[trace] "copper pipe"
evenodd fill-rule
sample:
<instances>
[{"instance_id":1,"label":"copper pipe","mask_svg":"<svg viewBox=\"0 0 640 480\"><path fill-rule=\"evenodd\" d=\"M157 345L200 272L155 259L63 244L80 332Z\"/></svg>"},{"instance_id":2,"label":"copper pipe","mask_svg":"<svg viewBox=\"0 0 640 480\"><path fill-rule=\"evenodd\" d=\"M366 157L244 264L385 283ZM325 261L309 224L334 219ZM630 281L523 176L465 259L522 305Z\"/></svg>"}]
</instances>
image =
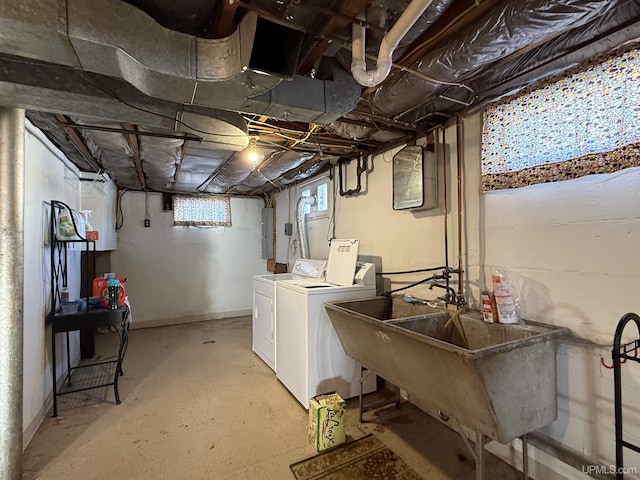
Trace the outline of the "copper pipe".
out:
<instances>
[{"instance_id":1,"label":"copper pipe","mask_svg":"<svg viewBox=\"0 0 640 480\"><path fill-rule=\"evenodd\" d=\"M442 131L442 143L443 165L443 185L444 183L443 192L443 211L444 233L445 267L445 271L449 272L448 249L448 212L447 177L447 169L446 146L446 128L443 124ZM447 287L449 287L449 279L447 274Z\"/></svg>"},{"instance_id":2,"label":"copper pipe","mask_svg":"<svg viewBox=\"0 0 640 480\"><path fill-rule=\"evenodd\" d=\"M458 298L459 300L463 298L463 286L462 242L462 198L463 200L462 189L463 185L462 181L463 147L462 143L463 133L461 121L460 117L456 117L456 136L457 158L457 193L458 197L457 216L458 238Z\"/></svg>"}]
</instances>

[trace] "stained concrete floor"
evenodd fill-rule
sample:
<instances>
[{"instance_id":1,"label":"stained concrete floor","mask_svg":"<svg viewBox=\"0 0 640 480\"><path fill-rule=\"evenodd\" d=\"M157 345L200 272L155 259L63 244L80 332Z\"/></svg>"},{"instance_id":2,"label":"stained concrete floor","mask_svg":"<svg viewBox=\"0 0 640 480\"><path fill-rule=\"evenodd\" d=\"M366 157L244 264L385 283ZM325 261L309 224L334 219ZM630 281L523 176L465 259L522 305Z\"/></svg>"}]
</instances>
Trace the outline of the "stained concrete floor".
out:
<instances>
[{"instance_id":1,"label":"stained concrete floor","mask_svg":"<svg viewBox=\"0 0 640 480\"><path fill-rule=\"evenodd\" d=\"M284 480L294 479L288 465L316 454L307 438L308 414L276 378L274 373L251 351L251 317L239 317L183 325L131 330L129 346L120 383L121 404L115 406L112 389L107 387L85 393L60 397L58 418L47 417L26 450L23 461L24 479L57 480L147 479ZM415 469L426 480L454 479L467 480L475 478L474 465L469 451L455 432L408 403L367 413L368 423L358 424L357 399L348 400L346 431L349 440L372 433ZM486 480L521 478L516 470L487 453ZM115 334L104 334L97 337L97 353L112 351Z\"/></svg>"}]
</instances>

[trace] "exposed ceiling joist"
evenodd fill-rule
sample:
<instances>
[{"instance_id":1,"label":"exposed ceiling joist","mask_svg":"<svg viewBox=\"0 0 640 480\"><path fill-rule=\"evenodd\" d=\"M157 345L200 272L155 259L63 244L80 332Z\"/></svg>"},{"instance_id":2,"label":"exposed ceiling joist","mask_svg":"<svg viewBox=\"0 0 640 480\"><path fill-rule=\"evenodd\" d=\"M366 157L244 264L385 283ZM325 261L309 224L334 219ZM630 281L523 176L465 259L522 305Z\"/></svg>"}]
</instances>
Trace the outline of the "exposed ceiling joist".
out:
<instances>
[{"instance_id":1,"label":"exposed ceiling joist","mask_svg":"<svg viewBox=\"0 0 640 480\"><path fill-rule=\"evenodd\" d=\"M26 109L28 117L82 170L106 171L121 188L204 193L263 194L317 174L338 158L353 158L359 150L369 155L413 140L453 117L477 110L490 101L578 63L598 57L640 38L640 4L635 0L531 0L523 3L504 0L432 0L397 47L391 74L376 88L362 89L350 71L352 24L359 24L368 30L365 55L370 66L376 64L381 36L397 22L411 1L323 0L298 1L238 0L171 2L167 0L102 0L98 2L56 2L66 26L62 30L46 22L42 0L22 0L19 12L0 3L0 22L8 33L0 38L0 97L3 105ZM255 168L240 153L253 140L262 156L275 159ZM129 57L113 61L124 50ZM114 133L92 135L89 130ZM120 146L113 148L116 133Z\"/></svg>"},{"instance_id":2,"label":"exposed ceiling joist","mask_svg":"<svg viewBox=\"0 0 640 480\"><path fill-rule=\"evenodd\" d=\"M74 127L68 125L75 125L67 116L59 114L55 115L55 117L61 124L65 125L63 129L79 152L83 157L96 172L101 172L103 168L99 161L92 154L84 141Z\"/></svg>"},{"instance_id":3,"label":"exposed ceiling joist","mask_svg":"<svg viewBox=\"0 0 640 480\"><path fill-rule=\"evenodd\" d=\"M135 126L130 124L123 124L123 128L131 132L136 132L134 133L126 133L125 135L128 143L133 153L133 160L138 178L143 190L147 192L147 184L146 179L142 165L142 162L140 154L140 147L137 134L137 130Z\"/></svg>"},{"instance_id":4,"label":"exposed ceiling joist","mask_svg":"<svg viewBox=\"0 0 640 480\"><path fill-rule=\"evenodd\" d=\"M179 161L178 162L174 175L172 183L172 189L173 187L177 181L185 156L188 147L189 141L185 140L181 148Z\"/></svg>"},{"instance_id":5,"label":"exposed ceiling joist","mask_svg":"<svg viewBox=\"0 0 640 480\"><path fill-rule=\"evenodd\" d=\"M324 34L335 35L340 34L343 30L349 26L352 19L365 9L368 0L349 0L343 4L340 10L340 15L331 16L331 18L326 24L319 36L324 37ZM331 40L322 37L311 50L303 55L299 69L299 73L304 74L309 74L330 46Z\"/></svg>"},{"instance_id":6,"label":"exposed ceiling joist","mask_svg":"<svg viewBox=\"0 0 640 480\"><path fill-rule=\"evenodd\" d=\"M234 19L238 6L238 2L234 0L223 0L216 32L216 38L221 38L226 37L232 34L234 30Z\"/></svg>"}]
</instances>

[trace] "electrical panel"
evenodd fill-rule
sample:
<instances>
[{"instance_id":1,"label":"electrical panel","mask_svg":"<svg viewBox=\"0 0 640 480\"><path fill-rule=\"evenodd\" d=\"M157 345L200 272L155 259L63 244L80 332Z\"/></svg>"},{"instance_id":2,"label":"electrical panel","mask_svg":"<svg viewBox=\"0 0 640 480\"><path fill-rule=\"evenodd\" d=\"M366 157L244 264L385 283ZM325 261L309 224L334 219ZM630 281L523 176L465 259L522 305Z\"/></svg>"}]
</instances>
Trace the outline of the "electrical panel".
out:
<instances>
[{"instance_id":1,"label":"electrical panel","mask_svg":"<svg viewBox=\"0 0 640 480\"><path fill-rule=\"evenodd\" d=\"M272 259L274 256L273 248L274 238L273 234L274 224L274 208L263 208L262 213L262 259Z\"/></svg>"},{"instance_id":2,"label":"electrical panel","mask_svg":"<svg viewBox=\"0 0 640 480\"><path fill-rule=\"evenodd\" d=\"M435 152L432 152L425 149L423 161L424 175L424 201L423 206L418 209L422 210L431 209L438 207L438 196L437 179L438 167L437 156Z\"/></svg>"}]
</instances>

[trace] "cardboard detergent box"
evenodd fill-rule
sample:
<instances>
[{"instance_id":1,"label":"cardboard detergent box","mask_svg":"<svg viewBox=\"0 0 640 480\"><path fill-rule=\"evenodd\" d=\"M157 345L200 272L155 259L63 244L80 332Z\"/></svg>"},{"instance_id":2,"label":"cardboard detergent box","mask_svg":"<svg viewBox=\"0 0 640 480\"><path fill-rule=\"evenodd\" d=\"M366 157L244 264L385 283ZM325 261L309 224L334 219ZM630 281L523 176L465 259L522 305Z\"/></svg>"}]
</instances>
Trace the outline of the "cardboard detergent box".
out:
<instances>
[{"instance_id":1,"label":"cardboard detergent box","mask_svg":"<svg viewBox=\"0 0 640 480\"><path fill-rule=\"evenodd\" d=\"M345 442L345 427L344 423L345 409L345 401L336 393L317 395L311 399L309 403L309 440L318 452L338 445Z\"/></svg>"}]
</instances>

